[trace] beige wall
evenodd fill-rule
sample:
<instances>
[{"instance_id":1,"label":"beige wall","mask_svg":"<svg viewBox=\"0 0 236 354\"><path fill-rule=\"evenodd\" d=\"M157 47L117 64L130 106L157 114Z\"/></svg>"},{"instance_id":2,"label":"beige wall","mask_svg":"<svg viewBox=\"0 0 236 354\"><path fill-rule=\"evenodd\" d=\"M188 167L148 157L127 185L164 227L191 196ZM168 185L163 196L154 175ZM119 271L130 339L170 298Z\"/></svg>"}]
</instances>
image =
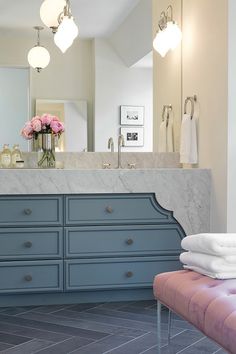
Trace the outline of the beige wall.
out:
<instances>
[{"instance_id":1,"label":"beige wall","mask_svg":"<svg viewBox=\"0 0 236 354\"><path fill-rule=\"evenodd\" d=\"M175 151L179 151L179 135L181 120L181 81L181 45L174 51L170 51L163 59L154 49L154 54L153 58L154 62L154 68L153 72L154 78L154 95L153 99L154 101L154 151L158 151L158 132L162 117L162 111L163 105L172 104L173 108L174 129L175 143ZM172 5L173 9L174 20L181 26L181 0L153 0L153 36L155 36L157 31L159 18L162 11L165 11L168 5Z\"/></svg>"},{"instance_id":2,"label":"beige wall","mask_svg":"<svg viewBox=\"0 0 236 354\"><path fill-rule=\"evenodd\" d=\"M32 116L34 113L34 104L36 98L47 99L70 99L75 100L79 99L86 100L88 104L89 136L89 148L92 149L93 133L93 88L94 80L92 66L92 41L88 40L79 40L75 41L72 47L63 55L55 45L51 36L40 41L49 50L51 57L51 61L48 67L43 70L39 73L32 69L31 72L31 87L32 109ZM0 65L13 66L28 66L27 58L27 54L30 48L34 46L36 42L36 32L32 31L32 36L19 34L0 34L0 46L1 50L0 57Z\"/></svg>"},{"instance_id":3,"label":"beige wall","mask_svg":"<svg viewBox=\"0 0 236 354\"><path fill-rule=\"evenodd\" d=\"M198 98L197 108L199 112L199 167L212 169L213 184L212 193L212 210L211 219L212 231L222 232L226 230L227 216L227 109L227 85L228 81L227 64L228 57L227 53L228 49L227 42L227 1L217 0L183 0L183 97L190 95L196 94Z\"/></svg>"}]
</instances>

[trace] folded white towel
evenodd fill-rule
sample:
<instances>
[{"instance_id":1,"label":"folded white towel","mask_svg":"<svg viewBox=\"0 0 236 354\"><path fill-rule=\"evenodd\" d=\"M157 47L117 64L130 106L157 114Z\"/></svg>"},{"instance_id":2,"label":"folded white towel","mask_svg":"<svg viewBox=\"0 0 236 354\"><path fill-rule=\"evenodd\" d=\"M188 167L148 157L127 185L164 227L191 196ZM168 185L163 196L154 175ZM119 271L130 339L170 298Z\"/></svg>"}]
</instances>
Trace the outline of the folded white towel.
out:
<instances>
[{"instance_id":1,"label":"folded white towel","mask_svg":"<svg viewBox=\"0 0 236 354\"><path fill-rule=\"evenodd\" d=\"M197 128L196 119L194 116L191 120L191 116L188 114L184 114L182 121L181 127L180 146L180 163L187 164L197 164L198 162L197 141Z\"/></svg>"},{"instance_id":2,"label":"folded white towel","mask_svg":"<svg viewBox=\"0 0 236 354\"><path fill-rule=\"evenodd\" d=\"M188 266L193 266L201 268L206 270L210 272L235 272L236 274L236 256L228 256L231 262L226 261L227 258L199 253L191 252L185 252L180 255L180 261L184 264Z\"/></svg>"},{"instance_id":3,"label":"folded white towel","mask_svg":"<svg viewBox=\"0 0 236 354\"><path fill-rule=\"evenodd\" d=\"M172 114L169 115L169 120L167 128L167 152L174 152L174 145L173 128L173 123Z\"/></svg>"},{"instance_id":4,"label":"folded white towel","mask_svg":"<svg viewBox=\"0 0 236 354\"><path fill-rule=\"evenodd\" d=\"M184 269L187 269L192 270L196 272L207 276L216 279L235 279L236 277L236 271L232 272L210 272L206 270L199 267L191 266L184 265Z\"/></svg>"},{"instance_id":5,"label":"folded white towel","mask_svg":"<svg viewBox=\"0 0 236 354\"><path fill-rule=\"evenodd\" d=\"M159 130L158 143L158 152L167 152L167 132L166 121L163 121L160 126Z\"/></svg>"},{"instance_id":6,"label":"folded white towel","mask_svg":"<svg viewBox=\"0 0 236 354\"><path fill-rule=\"evenodd\" d=\"M181 242L182 248L189 251L202 253L214 255L219 255L223 256L236 255L236 234L212 234L204 233L202 234L198 234L185 237Z\"/></svg>"}]
</instances>

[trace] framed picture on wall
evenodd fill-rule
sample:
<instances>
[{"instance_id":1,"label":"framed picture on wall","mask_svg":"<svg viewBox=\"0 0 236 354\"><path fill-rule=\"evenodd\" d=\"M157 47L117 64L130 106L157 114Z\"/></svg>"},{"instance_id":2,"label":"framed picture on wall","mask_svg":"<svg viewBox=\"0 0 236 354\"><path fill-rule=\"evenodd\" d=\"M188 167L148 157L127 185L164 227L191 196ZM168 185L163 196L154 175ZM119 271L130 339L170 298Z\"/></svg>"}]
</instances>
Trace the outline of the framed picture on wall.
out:
<instances>
[{"instance_id":1,"label":"framed picture on wall","mask_svg":"<svg viewBox=\"0 0 236 354\"><path fill-rule=\"evenodd\" d=\"M120 109L121 125L144 125L144 106L121 106Z\"/></svg>"},{"instance_id":2,"label":"framed picture on wall","mask_svg":"<svg viewBox=\"0 0 236 354\"><path fill-rule=\"evenodd\" d=\"M120 127L120 132L124 137L124 146L127 147L142 147L144 144L144 128L142 127L126 127L128 128L123 127L121 129Z\"/></svg>"}]
</instances>

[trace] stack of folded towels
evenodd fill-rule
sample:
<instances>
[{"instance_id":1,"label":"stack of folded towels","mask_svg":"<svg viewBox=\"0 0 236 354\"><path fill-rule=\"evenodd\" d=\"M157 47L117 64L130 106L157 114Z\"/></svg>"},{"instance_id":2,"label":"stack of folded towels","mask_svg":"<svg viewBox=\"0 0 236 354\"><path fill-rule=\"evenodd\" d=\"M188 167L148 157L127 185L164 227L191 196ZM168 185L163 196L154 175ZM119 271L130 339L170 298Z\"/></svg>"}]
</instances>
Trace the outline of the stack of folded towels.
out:
<instances>
[{"instance_id":1,"label":"stack of folded towels","mask_svg":"<svg viewBox=\"0 0 236 354\"><path fill-rule=\"evenodd\" d=\"M182 248L188 251L180 254L180 260L184 265L184 269L189 269L216 279L225 279L236 278L236 234L198 234L185 237L181 243Z\"/></svg>"}]
</instances>

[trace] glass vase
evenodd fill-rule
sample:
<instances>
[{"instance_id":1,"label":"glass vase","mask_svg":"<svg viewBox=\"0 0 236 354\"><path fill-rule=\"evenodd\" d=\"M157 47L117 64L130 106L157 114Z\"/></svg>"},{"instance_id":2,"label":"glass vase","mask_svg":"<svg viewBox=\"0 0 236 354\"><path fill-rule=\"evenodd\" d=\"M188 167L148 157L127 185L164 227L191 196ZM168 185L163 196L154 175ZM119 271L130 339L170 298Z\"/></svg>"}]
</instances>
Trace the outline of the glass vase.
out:
<instances>
[{"instance_id":1,"label":"glass vase","mask_svg":"<svg viewBox=\"0 0 236 354\"><path fill-rule=\"evenodd\" d=\"M42 133L44 134L39 134L38 138L40 139L42 145L41 147L40 154L38 151L38 167L43 168L55 168L56 164L55 155L55 150L54 135L50 133Z\"/></svg>"}]
</instances>

